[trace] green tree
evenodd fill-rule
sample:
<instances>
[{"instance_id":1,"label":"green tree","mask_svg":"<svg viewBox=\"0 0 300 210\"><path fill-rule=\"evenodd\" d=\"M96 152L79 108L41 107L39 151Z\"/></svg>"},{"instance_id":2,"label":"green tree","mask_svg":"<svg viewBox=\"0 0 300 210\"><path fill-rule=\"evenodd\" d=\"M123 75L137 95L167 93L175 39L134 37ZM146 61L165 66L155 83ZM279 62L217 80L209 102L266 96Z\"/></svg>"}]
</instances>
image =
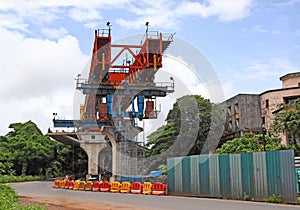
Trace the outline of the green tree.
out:
<instances>
[{"instance_id":1,"label":"green tree","mask_svg":"<svg viewBox=\"0 0 300 210\"><path fill-rule=\"evenodd\" d=\"M283 149L283 146L280 144L281 140L280 138L272 138L268 136L263 137L261 134L253 136L252 134L248 133L243 136L239 138L236 138L232 140L230 140L225 143L219 148L215 151L219 154L235 154L251 152L258 152L262 151L264 140L265 137L266 145L266 151L270 151L274 150Z\"/></svg>"},{"instance_id":2,"label":"green tree","mask_svg":"<svg viewBox=\"0 0 300 210\"><path fill-rule=\"evenodd\" d=\"M197 95L188 95L180 98L173 104L173 108L169 112L166 119L167 123L166 125L162 126L154 132L148 136L148 142L147 146L150 148L146 153L148 157L156 157L153 162L150 163L150 169L156 169L161 165L166 164L166 158L178 156L200 154L200 153L204 154L209 152L217 147L220 136L214 135L214 131L217 131L216 134L222 130L222 114L221 109L218 109L218 105L212 104L209 100Z\"/></svg>"},{"instance_id":3,"label":"green tree","mask_svg":"<svg viewBox=\"0 0 300 210\"><path fill-rule=\"evenodd\" d=\"M298 149L300 149L298 146L297 141L300 137L300 98L299 98L293 102L282 106L279 113L275 114L274 122L272 126L271 127L271 131L276 132L282 132L287 134L289 138L289 142L291 145L295 145Z\"/></svg>"},{"instance_id":4,"label":"green tree","mask_svg":"<svg viewBox=\"0 0 300 210\"><path fill-rule=\"evenodd\" d=\"M47 136L43 135L37 125L30 121L23 123L14 123L10 125L11 131L5 136L0 136L0 175L41 175L49 177L59 176L67 174L80 173L85 173L87 170L87 154L78 146L65 145L59 142L52 140Z\"/></svg>"}]
</instances>

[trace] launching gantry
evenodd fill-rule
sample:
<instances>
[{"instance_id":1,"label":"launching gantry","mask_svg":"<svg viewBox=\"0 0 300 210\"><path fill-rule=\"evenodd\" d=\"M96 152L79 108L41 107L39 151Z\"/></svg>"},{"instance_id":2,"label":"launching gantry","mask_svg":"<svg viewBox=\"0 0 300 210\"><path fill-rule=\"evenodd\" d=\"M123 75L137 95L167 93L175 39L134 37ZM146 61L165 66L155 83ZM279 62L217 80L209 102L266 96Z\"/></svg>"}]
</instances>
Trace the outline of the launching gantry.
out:
<instances>
[{"instance_id":1,"label":"launching gantry","mask_svg":"<svg viewBox=\"0 0 300 210\"><path fill-rule=\"evenodd\" d=\"M63 120L53 117L54 127L74 127L75 133L56 132L48 134L53 138L66 144L76 144L81 146L86 152L88 156L88 174L98 174L98 159L100 151L109 145L112 147L112 174L137 174L137 168L131 170L127 157L134 147L138 147L134 140L142 128L138 127L137 122L146 119L157 119L156 101L156 97L164 97L169 93L174 92L174 81L161 83L154 83L155 74L162 66L163 54L173 41L174 34L163 34L156 31L148 31L148 21L146 24L147 29L141 41L137 45L115 44L112 43L111 28L109 21L107 24L108 28L95 30L95 35L92 59L89 74L87 79L82 79L80 74L76 79L76 89L80 90L84 95L85 99L84 103L80 108L80 119L76 120ZM126 58L121 65L116 63L126 54Z\"/></svg>"}]
</instances>

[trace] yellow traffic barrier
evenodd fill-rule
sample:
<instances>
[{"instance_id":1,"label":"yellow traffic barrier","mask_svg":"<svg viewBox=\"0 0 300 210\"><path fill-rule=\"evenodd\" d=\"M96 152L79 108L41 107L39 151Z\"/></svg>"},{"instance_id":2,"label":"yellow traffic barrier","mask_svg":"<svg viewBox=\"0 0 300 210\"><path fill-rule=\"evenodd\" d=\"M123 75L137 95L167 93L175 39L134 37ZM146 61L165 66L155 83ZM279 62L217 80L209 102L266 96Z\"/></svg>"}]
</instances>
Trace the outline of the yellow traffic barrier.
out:
<instances>
[{"instance_id":1,"label":"yellow traffic barrier","mask_svg":"<svg viewBox=\"0 0 300 210\"><path fill-rule=\"evenodd\" d=\"M93 182L91 181L87 181L85 185L85 186L84 190L87 191L91 191L92 190Z\"/></svg>"},{"instance_id":2,"label":"yellow traffic barrier","mask_svg":"<svg viewBox=\"0 0 300 210\"><path fill-rule=\"evenodd\" d=\"M85 181L81 181L79 185L79 190L84 190L85 188L86 182Z\"/></svg>"},{"instance_id":3,"label":"yellow traffic barrier","mask_svg":"<svg viewBox=\"0 0 300 210\"><path fill-rule=\"evenodd\" d=\"M112 182L111 186L110 191L114 193L117 192L121 191L120 190L121 184L118 182Z\"/></svg>"},{"instance_id":4,"label":"yellow traffic barrier","mask_svg":"<svg viewBox=\"0 0 300 210\"><path fill-rule=\"evenodd\" d=\"M66 184L66 180L63 179L59 181L59 188L64 189Z\"/></svg>"},{"instance_id":5,"label":"yellow traffic barrier","mask_svg":"<svg viewBox=\"0 0 300 210\"><path fill-rule=\"evenodd\" d=\"M123 193L129 193L130 191L130 186L131 186L130 182L122 182L120 192Z\"/></svg>"},{"instance_id":6,"label":"yellow traffic barrier","mask_svg":"<svg viewBox=\"0 0 300 210\"><path fill-rule=\"evenodd\" d=\"M73 191L74 190L79 190L79 186L81 181L80 180L76 180L74 183Z\"/></svg>"},{"instance_id":7,"label":"yellow traffic barrier","mask_svg":"<svg viewBox=\"0 0 300 210\"><path fill-rule=\"evenodd\" d=\"M144 182L143 187L143 194L147 195L151 195L152 193L152 183L150 182Z\"/></svg>"}]
</instances>

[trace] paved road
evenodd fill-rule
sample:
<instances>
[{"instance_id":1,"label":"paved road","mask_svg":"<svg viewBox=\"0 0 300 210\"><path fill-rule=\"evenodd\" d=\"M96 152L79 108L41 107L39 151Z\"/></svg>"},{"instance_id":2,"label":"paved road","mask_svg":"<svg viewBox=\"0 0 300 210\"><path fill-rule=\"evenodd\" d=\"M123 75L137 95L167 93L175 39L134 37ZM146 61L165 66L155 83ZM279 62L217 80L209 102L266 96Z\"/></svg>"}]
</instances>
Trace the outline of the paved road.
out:
<instances>
[{"instance_id":1,"label":"paved road","mask_svg":"<svg viewBox=\"0 0 300 210\"><path fill-rule=\"evenodd\" d=\"M54 182L29 182L25 183L16 183L8 184L15 189L18 195L32 197L55 198L62 198L85 202L98 202L108 203L115 206L122 205L140 207L145 209L158 210L289 210L300 209L300 206L287 205L283 205L253 202L237 201L214 199L168 196L154 196L113 193L90 192L84 191L76 191L60 189L55 189L51 187Z\"/></svg>"}]
</instances>

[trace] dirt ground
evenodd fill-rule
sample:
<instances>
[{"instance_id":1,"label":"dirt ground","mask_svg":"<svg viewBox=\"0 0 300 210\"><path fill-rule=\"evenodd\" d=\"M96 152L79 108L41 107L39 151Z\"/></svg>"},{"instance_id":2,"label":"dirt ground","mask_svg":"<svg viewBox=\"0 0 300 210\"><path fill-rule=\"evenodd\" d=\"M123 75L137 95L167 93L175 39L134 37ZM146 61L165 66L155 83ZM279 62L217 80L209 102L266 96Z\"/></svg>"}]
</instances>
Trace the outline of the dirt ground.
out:
<instances>
[{"instance_id":1,"label":"dirt ground","mask_svg":"<svg viewBox=\"0 0 300 210\"><path fill-rule=\"evenodd\" d=\"M110 205L110 204L98 202L90 203L92 202L88 203L77 202L73 200L62 198L45 198L33 197L19 196L19 199L23 205L35 205L40 204L44 206L49 210L92 210L90 209L97 210L147 210L142 208L130 206L120 206L122 205L114 206Z\"/></svg>"}]
</instances>

